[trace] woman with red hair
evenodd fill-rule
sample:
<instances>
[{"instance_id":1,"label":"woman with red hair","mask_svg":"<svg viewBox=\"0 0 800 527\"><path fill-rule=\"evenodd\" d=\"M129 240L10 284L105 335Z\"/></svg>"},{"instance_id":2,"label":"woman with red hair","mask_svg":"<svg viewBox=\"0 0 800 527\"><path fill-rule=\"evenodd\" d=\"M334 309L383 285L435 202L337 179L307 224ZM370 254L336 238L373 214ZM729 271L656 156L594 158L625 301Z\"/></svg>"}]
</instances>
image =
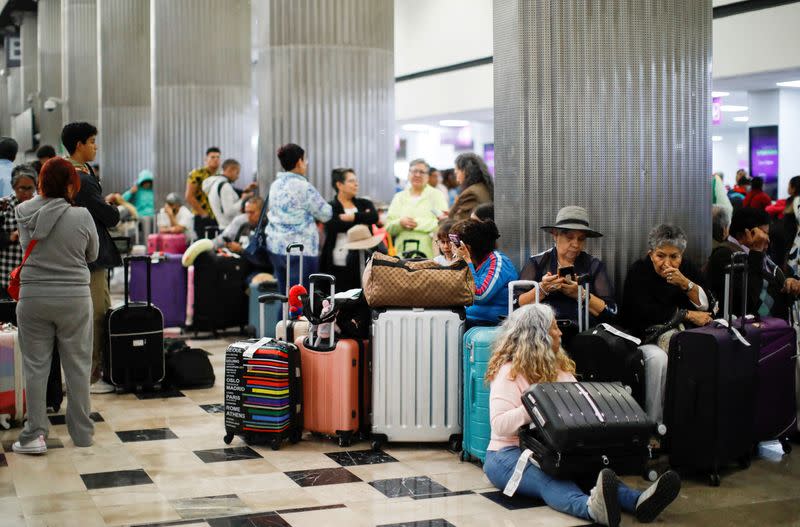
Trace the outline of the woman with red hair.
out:
<instances>
[{"instance_id":1,"label":"woman with red hair","mask_svg":"<svg viewBox=\"0 0 800 527\"><path fill-rule=\"evenodd\" d=\"M89 286L90 276L87 264L97 258L99 242L94 222L87 209L74 206L73 200L80 187L80 180L71 162L61 158L53 158L45 163L40 173L37 196L17 206L15 211L22 248L26 251L33 246L21 270L19 298L17 309L20 348L23 358L28 418L22 433L12 447L15 453L42 454L47 450L45 440L50 429L46 411L46 387L54 345L58 346L69 394L66 415L67 429L76 447L89 447L92 443L94 428L91 420L89 391L92 349L92 305Z\"/></svg>"}]
</instances>

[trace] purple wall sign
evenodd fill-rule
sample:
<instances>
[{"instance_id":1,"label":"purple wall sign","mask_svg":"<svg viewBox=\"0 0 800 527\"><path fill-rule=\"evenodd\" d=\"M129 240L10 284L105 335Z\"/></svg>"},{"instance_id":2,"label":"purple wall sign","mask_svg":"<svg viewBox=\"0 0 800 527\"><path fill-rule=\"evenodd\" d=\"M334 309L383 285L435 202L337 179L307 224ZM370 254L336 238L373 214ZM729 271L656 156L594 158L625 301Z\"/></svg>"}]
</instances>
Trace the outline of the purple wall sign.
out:
<instances>
[{"instance_id":1,"label":"purple wall sign","mask_svg":"<svg viewBox=\"0 0 800 527\"><path fill-rule=\"evenodd\" d=\"M758 176L764 179L764 191L768 193L773 199L777 199L778 187L778 126L749 127L750 151L750 174L754 177Z\"/></svg>"},{"instance_id":2,"label":"purple wall sign","mask_svg":"<svg viewBox=\"0 0 800 527\"><path fill-rule=\"evenodd\" d=\"M712 100L712 125L720 125L722 121L722 111L721 113L722 97L714 97Z\"/></svg>"}]
</instances>

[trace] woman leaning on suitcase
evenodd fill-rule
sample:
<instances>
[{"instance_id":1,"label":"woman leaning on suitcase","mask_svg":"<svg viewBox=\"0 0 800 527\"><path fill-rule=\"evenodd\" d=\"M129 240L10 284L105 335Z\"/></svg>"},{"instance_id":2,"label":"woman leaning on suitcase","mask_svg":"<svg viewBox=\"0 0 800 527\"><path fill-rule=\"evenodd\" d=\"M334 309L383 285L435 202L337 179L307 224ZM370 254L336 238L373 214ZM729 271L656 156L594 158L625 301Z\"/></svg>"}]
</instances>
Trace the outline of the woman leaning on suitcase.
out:
<instances>
[{"instance_id":1,"label":"woman leaning on suitcase","mask_svg":"<svg viewBox=\"0 0 800 527\"><path fill-rule=\"evenodd\" d=\"M518 428L531 424L531 419L521 401L522 394L532 383L547 382L574 382L575 367L560 345L561 335L551 307L541 304L531 304L516 310L503 324L495 342L493 353L487 368L486 380L490 383L490 405L491 441L488 447L484 469L489 480L499 489L504 489L511 479L521 454L518 437ZM621 483L611 469L603 469L598 476L595 486L587 496L574 482L552 478L528 461L523 471L516 492L522 496L542 499L555 510L607 526L619 526L621 509L634 514L639 522L652 522L678 495L681 481L675 472L669 470L644 492L632 489Z\"/></svg>"},{"instance_id":2,"label":"woman leaning on suitcase","mask_svg":"<svg viewBox=\"0 0 800 527\"><path fill-rule=\"evenodd\" d=\"M76 447L91 447L95 427L89 417L90 409L89 387L92 356L92 304L89 285L90 275L87 263L97 259L99 243L94 221L86 209L74 206L73 199L80 187L80 179L71 163L61 158L52 158L42 167L38 185L39 195L17 206L16 213L22 247L26 249L33 239L37 241L21 271L21 284L17 312L20 348L23 357L28 419L18 441L13 444L14 453L45 454L49 424L46 412L46 388L54 345L58 346L69 394L66 415L67 429Z\"/></svg>"}]
</instances>

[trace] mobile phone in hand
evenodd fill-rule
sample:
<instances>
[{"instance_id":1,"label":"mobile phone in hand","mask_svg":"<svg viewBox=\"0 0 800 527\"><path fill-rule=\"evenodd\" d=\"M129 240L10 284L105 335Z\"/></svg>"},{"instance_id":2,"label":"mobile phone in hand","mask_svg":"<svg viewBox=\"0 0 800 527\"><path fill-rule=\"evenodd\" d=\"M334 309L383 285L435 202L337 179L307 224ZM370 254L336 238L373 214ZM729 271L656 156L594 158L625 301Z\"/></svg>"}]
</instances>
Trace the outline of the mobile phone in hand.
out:
<instances>
[{"instance_id":1,"label":"mobile phone in hand","mask_svg":"<svg viewBox=\"0 0 800 527\"><path fill-rule=\"evenodd\" d=\"M573 277L574 277L575 273L575 271L574 266L566 266L558 269L558 276L562 278Z\"/></svg>"},{"instance_id":2,"label":"mobile phone in hand","mask_svg":"<svg viewBox=\"0 0 800 527\"><path fill-rule=\"evenodd\" d=\"M461 246L461 242L460 237L456 234L449 234L448 236L450 240L456 247L460 247Z\"/></svg>"}]
</instances>

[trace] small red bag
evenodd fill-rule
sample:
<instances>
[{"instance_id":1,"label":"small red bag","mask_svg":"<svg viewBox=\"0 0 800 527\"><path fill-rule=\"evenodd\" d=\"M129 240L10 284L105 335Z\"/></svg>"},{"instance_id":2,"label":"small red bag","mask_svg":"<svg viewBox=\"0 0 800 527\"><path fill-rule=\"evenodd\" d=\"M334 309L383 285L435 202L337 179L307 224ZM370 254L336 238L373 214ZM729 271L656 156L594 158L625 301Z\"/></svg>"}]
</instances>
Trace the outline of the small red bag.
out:
<instances>
[{"instance_id":1,"label":"small red bag","mask_svg":"<svg viewBox=\"0 0 800 527\"><path fill-rule=\"evenodd\" d=\"M30 241L30 242L20 265L13 270L10 274L10 279L7 291L13 300L17 301L19 298L21 283L20 275L21 269L30 255L38 240L34 239Z\"/></svg>"}]
</instances>

